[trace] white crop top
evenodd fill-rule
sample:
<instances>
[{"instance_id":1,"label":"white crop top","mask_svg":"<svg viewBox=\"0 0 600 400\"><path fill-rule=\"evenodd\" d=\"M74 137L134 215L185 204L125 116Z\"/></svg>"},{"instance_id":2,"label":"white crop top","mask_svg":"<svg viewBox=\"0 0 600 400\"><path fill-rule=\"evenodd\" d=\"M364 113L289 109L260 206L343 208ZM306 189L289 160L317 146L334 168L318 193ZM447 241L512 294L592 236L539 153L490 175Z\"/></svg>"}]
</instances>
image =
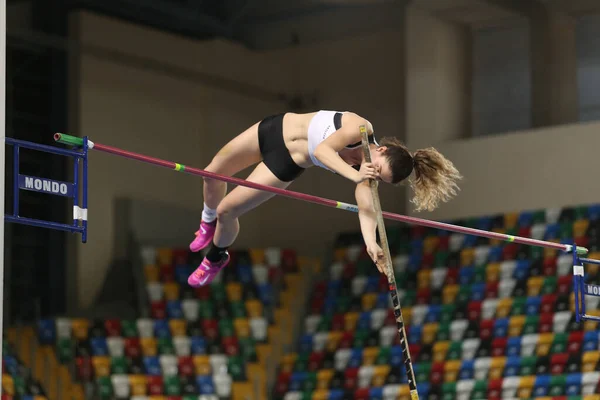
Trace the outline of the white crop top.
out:
<instances>
[{"instance_id":1,"label":"white crop top","mask_svg":"<svg viewBox=\"0 0 600 400\"><path fill-rule=\"evenodd\" d=\"M314 165L326 169L331 170L324 165L314 156L314 152L318 145L342 126L341 122L342 116L345 112L321 110L312 118L308 128L308 153ZM362 142L358 142L345 147L351 149L361 146ZM374 143L378 145L373 134L369 136L369 142Z\"/></svg>"}]
</instances>

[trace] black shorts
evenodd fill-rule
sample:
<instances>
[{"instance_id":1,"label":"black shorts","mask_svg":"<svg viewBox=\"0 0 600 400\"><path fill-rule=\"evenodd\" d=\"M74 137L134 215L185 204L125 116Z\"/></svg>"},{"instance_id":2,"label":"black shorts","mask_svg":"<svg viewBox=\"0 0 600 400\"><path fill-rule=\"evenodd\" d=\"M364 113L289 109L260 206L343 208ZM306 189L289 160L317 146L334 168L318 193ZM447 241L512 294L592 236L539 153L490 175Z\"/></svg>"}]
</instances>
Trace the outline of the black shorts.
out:
<instances>
[{"instance_id":1,"label":"black shorts","mask_svg":"<svg viewBox=\"0 0 600 400\"><path fill-rule=\"evenodd\" d=\"M265 118L259 123L258 132L259 147L264 163L275 176L280 180L284 182L289 182L294 180L303 173L305 169L297 165L292 158L285 144L283 133L283 119L285 114L279 114Z\"/></svg>"}]
</instances>

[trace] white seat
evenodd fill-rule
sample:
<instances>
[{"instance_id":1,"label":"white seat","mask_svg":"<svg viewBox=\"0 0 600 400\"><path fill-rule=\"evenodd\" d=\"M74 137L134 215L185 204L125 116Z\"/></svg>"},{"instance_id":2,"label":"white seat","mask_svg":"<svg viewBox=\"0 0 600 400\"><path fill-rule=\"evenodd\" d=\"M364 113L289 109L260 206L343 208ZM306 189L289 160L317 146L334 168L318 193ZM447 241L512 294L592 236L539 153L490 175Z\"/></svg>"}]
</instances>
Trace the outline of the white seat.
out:
<instances>
[{"instance_id":1,"label":"white seat","mask_svg":"<svg viewBox=\"0 0 600 400\"><path fill-rule=\"evenodd\" d=\"M178 376L178 358L174 355L169 354L159 355L159 361L162 370L163 376Z\"/></svg>"},{"instance_id":2,"label":"white seat","mask_svg":"<svg viewBox=\"0 0 600 400\"><path fill-rule=\"evenodd\" d=\"M260 285L268 283L269 270L267 266L263 264L255 264L257 265L253 265L251 269L254 281L258 284Z\"/></svg>"},{"instance_id":3,"label":"white seat","mask_svg":"<svg viewBox=\"0 0 600 400\"><path fill-rule=\"evenodd\" d=\"M111 375L111 381L113 388L114 393L117 398L124 398L129 397L130 393L130 388L128 375L122 374Z\"/></svg>"},{"instance_id":4,"label":"white seat","mask_svg":"<svg viewBox=\"0 0 600 400\"><path fill-rule=\"evenodd\" d=\"M268 325L266 319L263 317L259 317L257 318L250 318L250 324L251 332L252 336L255 340L260 341L266 340L267 336L267 329Z\"/></svg>"},{"instance_id":5,"label":"white seat","mask_svg":"<svg viewBox=\"0 0 600 400\"><path fill-rule=\"evenodd\" d=\"M476 265L481 265L486 263L490 252L490 246L477 246L475 249L474 260Z\"/></svg>"},{"instance_id":6,"label":"white seat","mask_svg":"<svg viewBox=\"0 0 600 400\"><path fill-rule=\"evenodd\" d=\"M58 338L71 338L72 336L72 323L70 318L56 318L55 322L56 326L56 333Z\"/></svg>"},{"instance_id":7,"label":"white seat","mask_svg":"<svg viewBox=\"0 0 600 400\"><path fill-rule=\"evenodd\" d=\"M211 366L212 371L214 371L214 375L225 374L227 373L227 369L228 357L223 354L213 354L209 356L209 362Z\"/></svg>"},{"instance_id":8,"label":"white seat","mask_svg":"<svg viewBox=\"0 0 600 400\"><path fill-rule=\"evenodd\" d=\"M516 285L516 280L511 278L509 279L505 279L501 280L499 284L499 288L498 297L501 298L507 298L511 297L513 291Z\"/></svg>"},{"instance_id":9,"label":"white seat","mask_svg":"<svg viewBox=\"0 0 600 400\"><path fill-rule=\"evenodd\" d=\"M334 357L334 362L336 371L337 370L341 370L341 371L345 370L352 353L351 349L338 349L335 354Z\"/></svg>"},{"instance_id":10,"label":"white seat","mask_svg":"<svg viewBox=\"0 0 600 400\"><path fill-rule=\"evenodd\" d=\"M478 350L480 343L481 340L478 338L471 338L464 340L462 343L462 360L471 360L475 358L477 350Z\"/></svg>"},{"instance_id":11,"label":"white seat","mask_svg":"<svg viewBox=\"0 0 600 400\"><path fill-rule=\"evenodd\" d=\"M113 337L108 337L106 340L109 353L111 357L122 357L124 354L124 340L122 337L112 336Z\"/></svg>"},{"instance_id":12,"label":"white seat","mask_svg":"<svg viewBox=\"0 0 600 400\"><path fill-rule=\"evenodd\" d=\"M469 398L473 390L475 385L475 381L473 380L458 380L456 386L456 391L457 395L462 396L469 396Z\"/></svg>"},{"instance_id":13,"label":"white seat","mask_svg":"<svg viewBox=\"0 0 600 400\"><path fill-rule=\"evenodd\" d=\"M359 368L358 375L358 387L361 388L366 388L370 386L371 382L374 372L374 367L372 366L364 366L364 365Z\"/></svg>"},{"instance_id":14,"label":"white seat","mask_svg":"<svg viewBox=\"0 0 600 400\"><path fill-rule=\"evenodd\" d=\"M562 333L566 332L568 324L572 317L571 311L561 311L554 314L553 319L553 329L554 333ZM591 297L590 295L585 297Z\"/></svg>"},{"instance_id":15,"label":"white seat","mask_svg":"<svg viewBox=\"0 0 600 400\"><path fill-rule=\"evenodd\" d=\"M358 259L363 249L363 245L352 245L347 248L346 256L347 260L353 263L357 262Z\"/></svg>"},{"instance_id":16,"label":"white seat","mask_svg":"<svg viewBox=\"0 0 600 400\"><path fill-rule=\"evenodd\" d=\"M517 265L517 261L513 260L508 260L510 261L504 261L500 263L500 281L505 280L512 279L515 270Z\"/></svg>"},{"instance_id":17,"label":"white seat","mask_svg":"<svg viewBox=\"0 0 600 400\"><path fill-rule=\"evenodd\" d=\"M554 224L558 222L559 220L560 215L562 211L562 208L558 207L553 207L555 208L547 208L545 211L545 217L546 223L550 224Z\"/></svg>"},{"instance_id":18,"label":"white seat","mask_svg":"<svg viewBox=\"0 0 600 400\"><path fill-rule=\"evenodd\" d=\"M393 265L395 273L401 274L405 272L409 261L409 256L407 255L401 254L403 255L397 255L397 256L393 258Z\"/></svg>"},{"instance_id":19,"label":"white seat","mask_svg":"<svg viewBox=\"0 0 600 400\"><path fill-rule=\"evenodd\" d=\"M414 325L422 325L427 314L429 310L429 305L420 304L412 307L411 324Z\"/></svg>"},{"instance_id":20,"label":"white seat","mask_svg":"<svg viewBox=\"0 0 600 400\"><path fill-rule=\"evenodd\" d=\"M560 276L564 276L568 275L572 273L573 262L573 258L572 255L566 254L560 254L557 258L557 275Z\"/></svg>"},{"instance_id":21,"label":"white seat","mask_svg":"<svg viewBox=\"0 0 600 400\"><path fill-rule=\"evenodd\" d=\"M451 322L450 327L450 332L451 340L454 341L462 341L466 330L468 327L469 322L465 319L461 319L463 320L456 320Z\"/></svg>"},{"instance_id":22,"label":"white seat","mask_svg":"<svg viewBox=\"0 0 600 400\"><path fill-rule=\"evenodd\" d=\"M484 357L480 358L476 358L474 365L475 380L483 380L487 379L489 369L490 369L491 362L491 358L489 357Z\"/></svg>"},{"instance_id":23,"label":"white seat","mask_svg":"<svg viewBox=\"0 0 600 400\"><path fill-rule=\"evenodd\" d=\"M314 315L310 315L305 318L305 329L306 333L311 334L315 334L315 333L322 318L322 316L320 315L312 314Z\"/></svg>"},{"instance_id":24,"label":"white seat","mask_svg":"<svg viewBox=\"0 0 600 400\"><path fill-rule=\"evenodd\" d=\"M182 357L186 356L190 356L191 352L191 340L189 337L185 336L175 336L173 339L173 343L177 356Z\"/></svg>"},{"instance_id":25,"label":"white seat","mask_svg":"<svg viewBox=\"0 0 600 400\"><path fill-rule=\"evenodd\" d=\"M352 285L351 283L352 290L352 294L355 296L359 296L363 294L368 280L366 276L357 276L352 279Z\"/></svg>"},{"instance_id":26,"label":"white seat","mask_svg":"<svg viewBox=\"0 0 600 400\"><path fill-rule=\"evenodd\" d=\"M397 328L393 326L385 326L380 329L379 334L380 332L380 346L385 347L391 347L395 339L397 332Z\"/></svg>"},{"instance_id":27,"label":"white seat","mask_svg":"<svg viewBox=\"0 0 600 400\"><path fill-rule=\"evenodd\" d=\"M584 296L586 306L586 310L593 310L598 309L598 306L600 302L600 297L596 296Z\"/></svg>"},{"instance_id":28,"label":"white seat","mask_svg":"<svg viewBox=\"0 0 600 400\"><path fill-rule=\"evenodd\" d=\"M162 283L158 282L151 282L147 284L147 290L150 301L154 302L162 300L163 296L163 287Z\"/></svg>"},{"instance_id":29,"label":"white seat","mask_svg":"<svg viewBox=\"0 0 600 400\"><path fill-rule=\"evenodd\" d=\"M313 335L313 351L319 352L325 350L329 334L329 332L318 332Z\"/></svg>"},{"instance_id":30,"label":"white seat","mask_svg":"<svg viewBox=\"0 0 600 400\"><path fill-rule=\"evenodd\" d=\"M144 265L151 265L155 264L157 259L157 255L156 248L151 246L143 246L141 250L141 257L143 261Z\"/></svg>"},{"instance_id":31,"label":"white seat","mask_svg":"<svg viewBox=\"0 0 600 400\"><path fill-rule=\"evenodd\" d=\"M344 267L344 263L338 261L333 263L330 267L330 278L331 280L336 281L340 279L343 273Z\"/></svg>"},{"instance_id":32,"label":"white seat","mask_svg":"<svg viewBox=\"0 0 600 400\"><path fill-rule=\"evenodd\" d=\"M147 396L137 395L139 396L133 396L129 399L132 400L149 400L149 397Z\"/></svg>"},{"instance_id":33,"label":"white seat","mask_svg":"<svg viewBox=\"0 0 600 400\"><path fill-rule=\"evenodd\" d=\"M454 233L450 235L449 242L449 249L451 252L455 252L461 250L464 242L465 240L465 234Z\"/></svg>"},{"instance_id":34,"label":"white seat","mask_svg":"<svg viewBox=\"0 0 600 400\"><path fill-rule=\"evenodd\" d=\"M140 338L143 338L154 337L154 320L147 318L141 318L136 321L136 323L137 327Z\"/></svg>"},{"instance_id":35,"label":"white seat","mask_svg":"<svg viewBox=\"0 0 600 400\"><path fill-rule=\"evenodd\" d=\"M521 357L533 356L539 339L539 334L527 334L522 337L521 344Z\"/></svg>"},{"instance_id":36,"label":"white seat","mask_svg":"<svg viewBox=\"0 0 600 400\"><path fill-rule=\"evenodd\" d=\"M287 392L284 397L284 400L301 400L302 398L302 393L300 392Z\"/></svg>"},{"instance_id":37,"label":"white seat","mask_svg":"<svg viewBox=\"0 0 600 400\"><path fill-rule=\"evenodd\" d=\"M383 394L384 400L397 400L399 392L400 392L401 385L391 384L383 386Z\"/></svg>"},{"instance_id":38,"label":"white seat","mask_svg":"<svg viewBox=\"0 0 600 400\"><path fill-rule=\"evenodd\" d=\"M513 399L517 397L517 392L522 377L516 376L511 377L504 377L502 384L502 397L508 399Z\"/></svg>"},{"instance_id":39,"label":"white seat","mask_svg":"<svg viewBox=\"0 0 600 400\"><path fill-rule=\"evenodd\" d=\"M194 299L186 299L182 301L182 310L184 317L187 321L197 321L199 318L199 304L198 300Z\"/></svg>"},{"instance_id":40,"label":"white seat","mask_svg":"<svg viewBox=\"0 0 600 400\"><path fill-rule=\"evenodd\" d=\"M270 247L265 249L265 261L268 267L279 267L281 264L282 252L280 248L274 247Z\"/></svg>"},{"instance_id":41,"label":"white seat","mask_svg":"<svg viewBox=\"0 0 600 400\"><path fill-rule=\"evenodd\" d=\"M539 240L543 240L546 230L546 224L544 223L535 223L531 228L531 237L534 239Z\"/></svg>"},{"instance_id":42,"label":"white seat","mask_svg":"<svg viewBox=\"0 0 600 400\"><path fill-rule=\"evenodd\" d=\"M200 395L198 398L198 400L219 400L218 396L216 395Z\"/></svg>"},{"instance_id":43,"label":"white seat","mask_svg":"<svg viewBox=\"0 0 600 400\"><path fill-rule=\"evenodd\" d=\"M380 330L383 325L387 317L388 313L387 309L376 309L371 312L371 322L370 326L372 330Z\"/></svg>"},{"instance_id":44,"label":"white seat","mask_svg":"<svg viewBox=\"0 0 600 400\"><path fill-rule=\"evenodd\" d=\"M600 380L600 372L596 371L591 372L586 372L582 374L582 393L584 396L587 395L595 394L595 390L599 380Z\"/></svg>"},{"instance_id":45,"label":"white seat","mask_svg":"<svg viewBox=\"0 0 600 400\"><path fill-rule=\"evenodd\" d=\"M439 268L433 269L431 273L431 285L433 289L438 289L442 287L444 283L447 273L447 268L445 267L441 267Z\"/></svg>"},{"instance_id":46,"label":"white seat","mask_svg":"<svg viewBox=\"0 0 600 400\"><path fill-rule=\"evenodd\" d=\"M213 376L213 380L215 384L215 388L216 394L220 397L224 397L228 398L231 396L233 379L229 374L223 373L219 373Z\"/></svg>"},{"instance_id":47,"label":"white seat","mask_svg":"<svg viewBox=\"0 0 600 400\"><path fill-rule=\"evenodd\" d=\"M483 301L482 306L482 312L481 319L484 320L488 319L492 319L495 317L497 306L500 300L496 299L487 299Z\"/></svg>"}]
</instances>

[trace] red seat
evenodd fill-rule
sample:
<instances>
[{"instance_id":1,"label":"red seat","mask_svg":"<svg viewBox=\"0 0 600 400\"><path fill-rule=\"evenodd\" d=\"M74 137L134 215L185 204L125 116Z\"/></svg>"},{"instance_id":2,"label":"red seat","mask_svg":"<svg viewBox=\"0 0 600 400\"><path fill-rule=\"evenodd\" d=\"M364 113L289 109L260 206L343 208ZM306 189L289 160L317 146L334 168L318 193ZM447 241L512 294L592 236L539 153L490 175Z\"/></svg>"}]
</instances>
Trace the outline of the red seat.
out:
<instances>
[{"instance_id":1,"label":"red seat","mask_svg":"<svg viewBox=\"0 0 600 400\"><path fill-rule=\"evenodd\" d=\"M281 266L284 271L289 272L297 272L297 254L295 250L291 249L283 249L281 257Z\"/></svg>"},{"instance_id":2,"label":"red seat","mask_svg":"<svg viewBox=\"0 0 600 400\"><path fill-rule=\"evenodd\" d=\"M430 377L430 383L433 385L440 385L443 383L444 371L445 362L434 362L431 368Z\"/></svg>"},{"instance_id":3,"label":"red seat","mask_svg":"<svg viewBox=\"0 0 600 400\"><path fill-rule=\"evenodd\" d=\"M291 373L289 372L280 372L277 378L277 380L275 386L275 391L276 395L283 397L288 390L290 379L291 381Z\"/></svg>"},{"instance_id":4,"label":"red seat","mask_svg":"<svg viewBox=\"0 0 600 400\"><path fill-rule=\"evenodd\" d=\"M164 394L163 393L163 378L161 375L151 376L149 375L145 378L147 378L147 383L148 395L152 396L156 396Z\"/></svg>"},{"instance_id":5,"label":"red seat","mask_svg":"<svg viewBox=\"0 0 600 400\"><path fill-rule=\"evenodd\" d=\"M576 354L580 352L582 345L584 335L584 331L576 331L570 333L568 338L568 342L567 351L570 353L574 353Z\"/></svg>"},{"instance_id":6,"label":"red seat","mask_svg":"<svg viewBox=\"0 0 600 400\"><path fill-rule=\"evenodd\" d=\"M518 229L518 236L525 237L530 237L531 235L531 227L527 226L525 226Z\"/></svg>"},{"instance_id":7,"label":"red seat","mask_svg":"<svg viewBox=\"0 0 600 400\"><path fill-rule=\"evenodd\" d=\"M173 282L175 279L174 269L173 265L170 265L164 264L159 266L159 276L161 281L164 282Z\"/></svg>"},{"instance_id":8,"label":"red seat","mask_svg":"<svg viewBox=\"0 0 600 400\"><path fill-rule=\"evenodd\" d=\"M411 343L410 345L409 343L409 350L411 357L414 363L414 360L418 360L419 354L420 354L421 346L420 344ZM397 338L400 335L396 335Z\"/></svg>"},{"instance_id":9,"label":"red seat","mask_svg":"<svg viewBox=\"0 0 600 400\"><path fill-rule=\"evenodd\" d=\"M163 300L159 301L153 302L151 304L151 317L154 319L165 319L166 317L166 302Z\"/></svg>"},{"instance_id":10,"label":"red seat","mask_svg":"<svg viewBox=\"0 0 600 400\"><path fill-rule=\"evenodd\" d=\"M114 319L109 319L104 321L104 326L108 337L115 336L121 336L121 324L120 320Z\"/></svg>"},{"instance_id":11,"label":"red seat","mask_svg":"<svg viewBox=\"0 0 600 400\"><path fill-rule=\"evenodd\" d=\"M563 374L569 357L569 353L558 353L560 354L555 354L551 356L551 363L550 361L551 369L551 373L552 375L556 375Z\"/></svg>"},{"instance_id":12,"label":"red seat","mask_svg":"<svg viewBox=\"0 0 600 400\"><path fill-rule=\"evenodd\" d=\"M3 400L14 400L13 396L6 394L2 394L0 399Z\"/></svg>"},{"instance_id":13,"label":"red seat","mask_svg":"<svg viewBox=\"0 0 600 400\"><path fill-rule=\"evenodd\" d=\"M539 332L542 333L548 333L553 331L553 325L554 313L550 312L551 313L543 313L540 315L539 324Z\"/></svg>"},{"instance_id":14,"label":"red seat","mask_svg":"<svg viewBox=\"0 0 600 400\"><path fill-rule=\"evenodd\" d=\"M486 289L485 298L488 299L494 299L498 298L499 286L499 282L495 281L497 282L490 282L486 284Z\"/></svg>"},{"instance_id":15,"label":"red seat","mask_svg":"<svg viewBox=\"0 0 600 400\"><path fill-rule=\"evenodd\" d=\"M224 349L226 355L231 356L235 356L239 354L239 345L237 337L233 336L231 337L226 337L222 339L222 346Z\"/></svg>"},{"instance_id":16,"label":"red seat","mask_svg":"<svg viewBox=\"0 0 600 400\"><path fill-rule=\"evenodd\" d=\"M128 337L124 339L124 353L126 357L134 359L142 356L140 341L139 337Z\"/></svg>"},{"instance_id":17,"label":"red seat","mask_svg":"<svg viewBox=\"0 0 600 400\"><path fill-rule=\"evenodd\" d=\"M446 275L444 283L446 284L444 285L452 285L457 284L458 280L459 272L459 268L449 268Z\"/></svg>"},{"instance_id":18,"label":"red seat","mask_svg":"<svg viewBox=\"0 0 600 400\"><path fill-rule=\"evenodd\" d=\"M479 319L481 315L481 311L482 303L481 301L470 301L468 304L468 311L467 316L469 320L477 320Z\"/></svg>"},{"instance_id":19,"label":"red seat","mask_svg":"<svg viewBox=\"0 0 600 400\"><path fill-rule=\"evenodd\" d=\"M560 295L567 295L571 293L572 289L572 277L574 277L570 274L568 275L562 276L558 278L557 287L557 294Z\"/></svg>"},{"instance_id":20,"label":"red seat","mask_svg":"<svg viewBox=\"0 0 600 400\"><path fill-rule=\"evenodd\" d=\"M583 237L579 237L575 238L575 242L576 246L586 247L586 249L589 245L589 237L587 236L581 236Z\"/></svg>"},{"instance_id":21,"label":"red seat","mask_svg":"<svg viewBox=\"0 0 600 400\"><path fill-rule=\"evenodd\" d=\"M93 376L93 370L91 361L91 357L76 357L76 375L78 380L86 382L91 380Z\"/></svg>"},{"instance_id":22,"label":"red seat","mask_svg":"<svg viewBox=\"0 0 600 400\"><path fill-rule=\"evenodd\" d=\"M542 296L540 311L542 313L546 313L553 312L556 306L557 297L559 297L555 294L549 294Z\"/></svg>"},{"instance_id":23,"label":"red seat","mask_svg":"<svg viewBox=\"0 0 600 400\"><path fill-rule=\"evenodd\" d=\"M202 286L204 287L199 287L194 289L196 297L200 300L209 300L211 297L211 291L210 286Z\"/></svg>"},{"instance_id":24,"label":"red seat","mask_svg":"<svg viewBox=\"0 0 600 400\"><path fill-rule=\"evenodd\" d=\"M354 400L368 400L370 399L370 395L369 388L363 388L356 390L354 393Z\"/></svg>"},{"instance_id":25,"label":"red seat","mask_svg":"<svg viewBox=\"0 0 600 400\"><path fill-rule=\"evenodd\" d=\"M422 255L421 264L421 268L424 268L429 269L433 267L435 261L434 254L430 253L431 254L424 254Z\"/></svg>"},{"instance_id":26,"label":"red seat","mask_svg":"<svg viewBox=\"0 0 600 400\"><path fill-rule=\"evenodd\" d=\"M489 381L487 391L487 399L490 400L494 399L495 400L500 400L502 397L502 386L503 380L502 378L500 379L494 379Z\"/></svg>"},{"instance_id":27,"label":"red seat","mask_svg":"<svg viewBox=\"0 0 600 400\"><path fill-rule=\"evenodd\" d=\"M342 335L338 344L338 348L352 348L353 346L354 335L353 332L348 331L344 331Z\"/></svg>"},{"instance_id":28,"label":"red seat","mask_svg":"<svg viewBox=\"0 0 600 400\"><path fill-rule=\"evenodd\" d=\"M395 314L393 309L389 309L388 312L387 316L384 323L387 326L397 326Z\"/></svg>"},{"instance_id":29,"label":"red seat","mask_svg":"<svg viewBox=\"0 0 600 400\"><path fill-rule=\"evenodd\" d=\"M507 344L507 339L506 337L503 337L499 338L495 338L492 342L492 357L499 357L504 355L506 350Z\"/></svg>"},{"instance_id":30,"label":"red seat","mask_svg":"<svg viewBox=\"0 0 600 400\"><path fill-rule=\"evenodd\" d=\"M549 258L545 258L543 262L543 275L548 276L552 276L556 275L557 265L557 260L556 256L554 256Z\"/></svg>"},{"instance_id":31,"label":"red seat","mask_svg":"<svg viewBox=\"0 0 600 400\"><path fill-rule=\"evenodd\" d=\"M181 248L179 249L173 249L172 253L173 257L173 261L175 266L182 265L187 265L188 263L189 250L185 248Z\"/></svg>"},{"instance_id":32,"label":"red seat","mask_svg":"<svg viewBox=\"0 0 600 400\"><path fill-rule=\"evenodd\" d=\"M489 319L481 321L480 326L480 336L481 340L487 340L491 338L493 334L493 332L495 320L491 319Z\"/></svg>"},{"instance_id":33,"label":"red seat","mask_svg":"<svg viewBox=\"0 0 600 400\"><path fill-rule=\"evenodd\" d=\"M343 314L338 314L340 313L333 315L331 329L333 331L342 331L344 330L345 322L345 315Z\"/></svg>"},{"instance_id":34,"label":"red seat","mask_svg":"<svg viewBox=\"0 0 600 400\"><path fill-rule=\"evenodd\" d=\"M511 244L506 244L503 248L502 254L503 260L515 260L518 250L518 245L514 243L509 243Z\"/></svg>"},{"instance_id":35,"label":"red seat","mask_svg":"<svg viewBox=\"0 0 600 400\"><path fill-rule=\"evenodd\" d=\"M206 320L202 320L201 325L204 335L205 336L210 339L215 339L219 337L218 323L216 320L212 319L204 319Z\"/></svg>"},{"instance_id":36,"label":"red seat","mask_svg":"<svg viewBox=\"0 0 600 400\"><path fill-rule=\"evenodd\" d=\"M308 370L312 372L312 371L316 371L320 369L324 358L326 353L322 352L313 352L309 357L309 359Z\"/></svg>"},{"instance_id":37,"label":"red seat","mask_svg":"<svg viewBox=\"0 0 600 400\"><path fill-rule=\"evenodd\" d=\"M425 235L426 231L427 228L423 226L419 225L413 225L410 229L410 235L412 239L416 239L421 238Z\"/></svg>"},{"instance_id":38,"label":"red seat","mask_svg":"<svg viewBox=\"0 0 600 400\"><path fill-rule=\"evenodd\" d=\"M320 314L322 309L323 308L325 299L324 296L317 296L313 295L313 297L311 301L311 305L310 307L313 314Z\"/></svg>"},{"instance_id":39,"label":"red seat","mask_svg":"<svg viewBox=\"0 0 600 400\"><path fill-rule=\"evenodd\" d=\"M449 245L450 235L439 236L438 249L439 250L447 250L449 249Z\"/></svg>"},{"instance_id":40,"label":"red seat","mask_svg":"<svg viewBox=\"0 0 600 400\"><path fill-rule=\"evenodd\" d=\"M314 287L312 291L313 295L324 296L327 292L327 282L323 281L319 281Z\"/></svg>"},{"instance_id":41,"label":"red seat","mask_svg":"<svg viewBox=\"0 0 600 400\"><path fill-rule=\"evenodd\" d=\"M422 288L424 289L419 289L417 292L417 304L429 304L431 297L431 289L429 288Z\"/></svg>"},{"instance_id":42,"label":"red seat","mask_svg":"<svg viewBox=\"0 0 600 400\"><path fill-rule=\"evenodd\" d=\"M283 281L284 273L280 268L274 267L270 267L268 270L268 280L271 284L276 285L280 284Z\"/></svg>"},{"instance_id":43,"label":"red seat","mask_svg":"<svg viewBox=\"0 0 600 400\"><path fill-rule=\"evenodd\" d=\"M182 400L182 397L180 396L166 396L165 400Z\"/></svg>"},{"instance_id":44,"label":"red seat","mask_svg":"<svg viewBox=\"0 0 600 400\"><path fill-rule=\"evenodd\" d=\"M357 274L357 272L356 265L352 263L347 263L344 267L342 274L342 279L347 280L352 280Z\"/></svg>"},{"instance_id":45,"label":"red seat","mask_svg":"<svg viewBox=\"0 0 600 400\"><path fill-rule=\"evenodd\" d=\"M355 390L356 386L357 386L358 374L359 369L357 368L347 368L344 373L345 380L344 383L344 388L347 390L351 390L351 391Z\"/></svg>"},{"instance_id":46,"label":"red seat","mask_svg":"<svg viewBox=\"0 0 600 400\"><path fill-rule=\"evenodd\" d=\"M378 290L380 293L384 293L388 291L389 291L389 283L385 274L381 274L379 279Z\"/></svg>"},{"instance_id":47,"label":"red seat","mask_svg":"<svg viewBox=\"0 0 600 400\"><path fill-rule=\"evenodd\" d=\"M190 356L183 356L178 358L178 365L179 375L187 377L191 377L195 376L195 367L193 362L193 358Z\"/></svg>"}]
</instances>

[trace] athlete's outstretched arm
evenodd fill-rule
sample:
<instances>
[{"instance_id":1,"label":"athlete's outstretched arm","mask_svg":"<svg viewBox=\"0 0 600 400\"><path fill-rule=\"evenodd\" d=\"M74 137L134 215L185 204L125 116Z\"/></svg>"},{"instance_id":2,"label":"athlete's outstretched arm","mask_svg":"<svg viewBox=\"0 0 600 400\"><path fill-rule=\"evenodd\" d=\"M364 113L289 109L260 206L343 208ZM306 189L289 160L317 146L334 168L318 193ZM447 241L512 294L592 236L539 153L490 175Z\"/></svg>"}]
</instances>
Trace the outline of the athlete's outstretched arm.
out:
<instances>
[{"instance_id":1,"label":"athlete's outstretched arm","mask_svg":"<svg viewBox=\"0 0 600 400\"><path fill-rule=\"evenodd\" d=\"M344 117L344 123L342 127L320 143L314 151L314 156L327 167L342 176L356 183L359 183L371 178L375 180L376 176L375 171L371 164L363 163L359 171L356 170L349 165L339 156L338 152L348 145L354 143L361 142L360 125L366 125L370 135L372 132L372 128L369 122L355 114L347 113Z\"/></svg>"},{"instance_id":2,"label":"athlete's outstretched arm","mask_svg":"<svg viewBox=\"0 0 600 400\"><path fill-rule=\"evenodd\" d=\"M377 243L376 237L377 223L369 181L365 181L357 184L355 191L355 195L359 211L358 213L362 236L366 246L369 255L381 273L384 273L384 258L383 251Z\"/></svg>"}]
</instances>

